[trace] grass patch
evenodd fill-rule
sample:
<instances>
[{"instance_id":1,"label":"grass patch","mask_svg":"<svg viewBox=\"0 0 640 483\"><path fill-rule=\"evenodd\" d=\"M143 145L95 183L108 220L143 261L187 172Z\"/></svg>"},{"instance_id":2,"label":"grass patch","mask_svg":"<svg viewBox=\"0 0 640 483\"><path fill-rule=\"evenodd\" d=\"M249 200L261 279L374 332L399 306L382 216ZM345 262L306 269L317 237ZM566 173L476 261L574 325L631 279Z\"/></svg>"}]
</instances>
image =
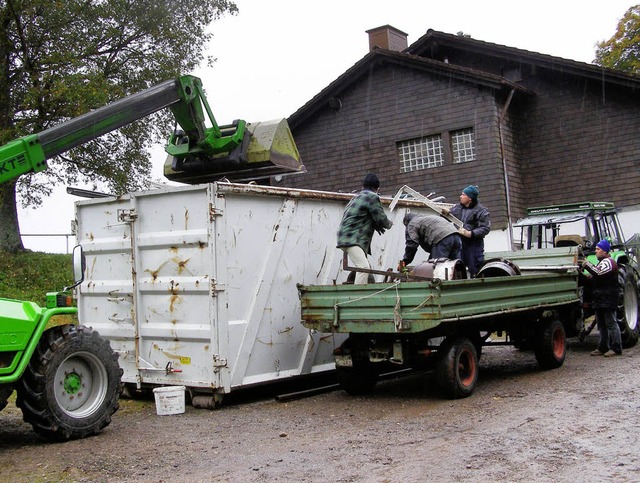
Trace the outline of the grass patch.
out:
<instances>
[{"instance_id":1,"label":"grass patch","mask_svg":"<svg viewBox=\"0 0 640 483\"><path fill-rule=\"evenodd\" d=\"M3 261L0 265L0 297L34 302L41 306L46 305L46 292L61 291L64 287L73 284L72 254L56 254L26 251L27 252L13 253L0 252Z\"/></svg>"},{"instance_id":2,"label":"grass patch","mask_svg":"<svg viewBox=\"0 0 640 483\"><path fill-rule=\"evenodd\" d=\"M0 252L3 261L0 265L0 298L3 298L34 302L42 307L46 307L46 293L59 291L73 283L72 254L57 254L26 251L27 252L12 253ZM53 326L76 323L78 318L74 315L58 315L48 320L47 329Z\"/></svg>"}]
</instances>

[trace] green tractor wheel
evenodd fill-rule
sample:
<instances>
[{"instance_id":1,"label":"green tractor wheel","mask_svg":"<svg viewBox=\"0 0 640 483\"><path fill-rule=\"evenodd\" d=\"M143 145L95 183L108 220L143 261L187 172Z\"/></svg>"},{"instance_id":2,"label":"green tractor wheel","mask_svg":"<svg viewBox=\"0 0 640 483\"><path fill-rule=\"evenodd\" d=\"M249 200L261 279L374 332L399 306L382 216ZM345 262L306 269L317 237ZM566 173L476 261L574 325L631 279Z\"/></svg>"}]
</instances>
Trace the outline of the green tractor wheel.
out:
<instances>
[{"instance_id":1,"label":"green tractor wheel","mask_svg":"<svg viewBox=\"0 0 640 483\"><path fill-rule=\"evenodd\" d=\"M31 424L36 432L51 439L66 440L97 434L111 422L111 417L118 408L118 400L122 389L120 380L123 372L117 361L117 355L111 348L108 341L88 327L71 325L65 325L50 329L44 333L25 373L17 385L17 405L22 409L24 421Z\"/></svg>"}]
</instances>

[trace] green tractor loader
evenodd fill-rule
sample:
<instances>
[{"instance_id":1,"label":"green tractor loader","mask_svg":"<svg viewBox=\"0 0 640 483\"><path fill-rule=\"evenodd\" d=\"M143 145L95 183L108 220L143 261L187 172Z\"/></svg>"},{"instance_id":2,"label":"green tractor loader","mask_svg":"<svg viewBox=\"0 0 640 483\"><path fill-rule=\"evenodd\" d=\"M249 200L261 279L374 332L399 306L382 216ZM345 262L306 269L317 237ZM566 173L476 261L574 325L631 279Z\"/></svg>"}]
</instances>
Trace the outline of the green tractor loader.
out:
<instances>
[{"instance_id":1,"label":"green tractor loader","mask_svg":"<svg viewBox=\"0 0 640 483\"><path fill-rule=\"evenodd\" d=\"M16 404L22 411L25 422L29 423L37 433L53 440L68 440L96 434L109 424L112 416L118 408L118 401L121 390L120 380L123 372L118 363L117 354L112 350L108 341L90 328L80 325L70 324L50 326L56 316L77 314L77 308L73 306L70 290L83 281L84 270L83 255L79 246L74 251L74 285L46 295L46 307L41 307L33 302L5 299L0 299L0 410L5 408L13 391L17 391Z\"/></svg>"}]
</instances>

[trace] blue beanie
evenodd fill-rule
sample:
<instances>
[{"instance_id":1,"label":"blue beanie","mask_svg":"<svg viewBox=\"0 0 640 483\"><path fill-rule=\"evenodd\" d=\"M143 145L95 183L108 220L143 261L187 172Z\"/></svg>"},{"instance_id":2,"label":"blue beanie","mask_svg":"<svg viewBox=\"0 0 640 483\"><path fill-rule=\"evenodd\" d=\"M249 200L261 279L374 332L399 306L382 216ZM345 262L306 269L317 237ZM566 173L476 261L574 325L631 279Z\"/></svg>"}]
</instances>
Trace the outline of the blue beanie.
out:
<instances>
[{"instance_id":1,"label":"blue beanie","mask_svg":"<svg viewBox=\"0 0 640 483\"><path fill-rule=\"evenodd\" d=\"M611 248L611 246L609 242L605 239L601 240L596 244L597 249L598 248L599 248L605 252L610 252Z\"/></svg>"},{"instance_id":2,"label":"blue beanie","mask_svg":"<svg viewBox=\"0 0 640 483\"><path fill-rule=\"evenodd\" d=\"M474 185L471 185L463 189L463 193L469 197L471 199L475 201L477 199L479 192L478 187Z\"/></svg>"}]
</instances>

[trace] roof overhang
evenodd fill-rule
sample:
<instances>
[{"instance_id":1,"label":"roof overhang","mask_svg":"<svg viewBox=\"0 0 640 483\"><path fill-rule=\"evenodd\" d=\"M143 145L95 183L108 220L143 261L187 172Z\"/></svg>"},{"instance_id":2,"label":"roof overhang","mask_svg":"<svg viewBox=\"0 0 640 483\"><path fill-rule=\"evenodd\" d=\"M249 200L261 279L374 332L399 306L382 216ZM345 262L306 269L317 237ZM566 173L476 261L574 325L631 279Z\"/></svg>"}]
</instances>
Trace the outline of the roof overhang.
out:
<instances>
[{"instance_id":1,"label":"roof overhang","mask_svg":"<svg viewBox=\"0 0 640 483\"><path fill-rule=\"evenodd\" d=\"M441 76L497 90L516 91L532 95L533 92L500 76L478 70L450 64L410 54L382 49L374 49L289 117L288 122L292 129L298 126L318 111L326 106L330 99L338 96L359 78L369 74L372 69L387 65L396 65Z\"/></svg>"}]
</instances>

